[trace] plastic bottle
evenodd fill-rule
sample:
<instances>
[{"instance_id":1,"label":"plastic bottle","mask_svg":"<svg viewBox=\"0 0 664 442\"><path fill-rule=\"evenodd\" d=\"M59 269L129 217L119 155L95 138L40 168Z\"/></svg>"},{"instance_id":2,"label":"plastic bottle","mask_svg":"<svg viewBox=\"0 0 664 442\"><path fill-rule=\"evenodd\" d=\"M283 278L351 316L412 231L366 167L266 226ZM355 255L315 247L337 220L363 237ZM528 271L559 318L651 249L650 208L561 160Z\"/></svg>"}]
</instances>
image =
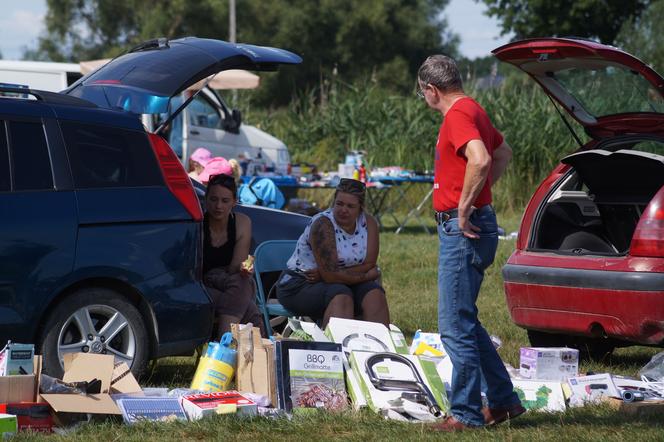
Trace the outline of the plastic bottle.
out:
<instances>
[{"instance_id":1,"label":"plastic bottle","mask_svg":"<svg viewBox=\"0 0 664 442\"><path fill-rule=\"evenodd\" d=\"M355 168L353 171L353 173L352 178L356 180L360 180L360 172L358 168Z\"/></svg>"},{"instance_id":2,"label":"plastic bottle","mask_svg":"<svg viewBox=\"0 0 664 442\"><path fill-rule=\"evenodd\" d=\"M222 337L219 343L213 342L209 343L205 357L201 358L194 377L190 388L207 391L225 391L228 387L234 376L237 360L237 351L232 347L233 341L232 333L226 332Z\"/></svg>"},{"instance_id":3,"label":"plastic bottle","mask_svg":"<svg viewBox=\"0 0 664 442\"><path fill-rule=\"evenodd\" d=\"M363 163L360 163L359 168L359 180L364 183L366 183L367 176L366 175L366 169Z\"/></svg>"}]
</instances>

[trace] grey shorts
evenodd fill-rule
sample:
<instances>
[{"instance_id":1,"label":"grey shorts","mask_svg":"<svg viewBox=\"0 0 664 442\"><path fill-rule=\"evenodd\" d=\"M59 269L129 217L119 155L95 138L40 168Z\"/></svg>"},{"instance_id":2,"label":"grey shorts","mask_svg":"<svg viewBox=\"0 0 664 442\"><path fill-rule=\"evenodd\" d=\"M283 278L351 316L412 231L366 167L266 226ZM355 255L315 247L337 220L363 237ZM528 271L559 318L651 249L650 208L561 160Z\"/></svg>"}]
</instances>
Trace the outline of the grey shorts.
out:
<instances>
[{"instance_id":1,"label":"grey shorts","mask_svg":"<svg viewBox=\"0 0 664 442\"><path fill-rule=\"evenodd\" d=\"M344 295L349 296L353 299L356 316L362 314L362 303L364 298L371 290L378 289L384 293L382 286L375 281L369 281L353 285L348 285L337 283L328 283L322 282L310 283L302 276L291 272L287 273L283 272L276 285L277 296L281 304L289 310L299 316L308 316L315 319L322 318L327 307L334 297L338 295Z\"/></svg>"}]
</instances>

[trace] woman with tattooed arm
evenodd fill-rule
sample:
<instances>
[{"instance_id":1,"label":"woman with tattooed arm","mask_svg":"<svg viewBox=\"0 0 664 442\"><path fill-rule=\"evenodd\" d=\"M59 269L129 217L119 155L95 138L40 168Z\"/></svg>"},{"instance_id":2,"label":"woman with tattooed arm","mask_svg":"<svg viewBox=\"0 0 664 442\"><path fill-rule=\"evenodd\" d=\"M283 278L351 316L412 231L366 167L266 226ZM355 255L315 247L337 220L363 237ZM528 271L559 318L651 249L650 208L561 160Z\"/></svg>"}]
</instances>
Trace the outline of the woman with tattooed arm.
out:
<instances>
[{"instance_id":1,"label":"woman with tattooed arm","mask_svg":"<svg viewBox=\"0 0 664 442\"><path fill-rule=\"evenodd\" d=\"M376 264L379 251L379 241L378 226L375 218L364 211L364 203L366 191L364 183L350 179L341 179L336 189L332 207L314 216L299 239L295 250L277 284L277 293L280 303L295 314L323 320L322 324L324 328L331 317L352 319L358 316L365 320L389 325L389 311L384 290L379 282L380 271Z\"/></svg>"}]
</instances>

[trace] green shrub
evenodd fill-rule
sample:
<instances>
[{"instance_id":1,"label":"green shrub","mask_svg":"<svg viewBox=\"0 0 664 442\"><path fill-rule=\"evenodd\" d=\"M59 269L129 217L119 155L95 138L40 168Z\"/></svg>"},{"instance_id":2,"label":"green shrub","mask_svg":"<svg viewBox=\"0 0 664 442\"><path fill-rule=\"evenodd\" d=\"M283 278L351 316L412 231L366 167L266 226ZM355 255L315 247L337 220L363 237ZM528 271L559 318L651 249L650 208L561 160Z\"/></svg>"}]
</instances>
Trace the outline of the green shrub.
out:
<instances>
[{"instance_id":1,"label":"green shrub","mask_svg":"<svg viewBox=\"0 0 664 442\"><path fill-rule=\"evenodd\" d=\"M303 161L317 164L321 170L336 170L338 163L343 161L345 152L352 150L366 150L369 167L396 165L420 171L432 171L435 142L442 117L414 95L396 95L369 82L348 85L338 81L321 96L315 91L304 92L293 99L287 108L252 112L253 123L282 140L288 145L294 161ZM488 112L494 123L502 132L514 151L513 162L497 187L495 194L496 204L506 209L519 210L524 206L535 187L553 168L564 155L576 150L576 143L548 98L530 79L518 75L508 77L499 88L478 89L470 85L467 89ZM585 136L581 128L574 123L578 136Z\"/></svg>"}]
</instances>

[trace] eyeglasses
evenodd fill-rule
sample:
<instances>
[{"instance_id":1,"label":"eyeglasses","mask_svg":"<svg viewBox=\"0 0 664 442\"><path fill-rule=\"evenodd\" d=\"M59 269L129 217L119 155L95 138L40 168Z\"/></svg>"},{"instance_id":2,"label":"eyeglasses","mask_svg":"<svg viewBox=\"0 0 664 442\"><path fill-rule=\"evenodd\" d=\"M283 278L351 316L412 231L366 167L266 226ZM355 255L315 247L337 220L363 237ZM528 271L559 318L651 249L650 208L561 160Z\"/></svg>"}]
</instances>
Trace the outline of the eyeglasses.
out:
<instances>
[{"instance_id":1,"label":"eyeglasses","mask_svg":"<svg viewBox=\"0 0 664 442\"><path fill-rule=\"evenodd\" d=\"M425 95L424 91L429 87L429 84L428 84L423 88L418 87L418 89L416 93L416 96L421 99L425 99Z\"/></svg>"}]
</instances>

